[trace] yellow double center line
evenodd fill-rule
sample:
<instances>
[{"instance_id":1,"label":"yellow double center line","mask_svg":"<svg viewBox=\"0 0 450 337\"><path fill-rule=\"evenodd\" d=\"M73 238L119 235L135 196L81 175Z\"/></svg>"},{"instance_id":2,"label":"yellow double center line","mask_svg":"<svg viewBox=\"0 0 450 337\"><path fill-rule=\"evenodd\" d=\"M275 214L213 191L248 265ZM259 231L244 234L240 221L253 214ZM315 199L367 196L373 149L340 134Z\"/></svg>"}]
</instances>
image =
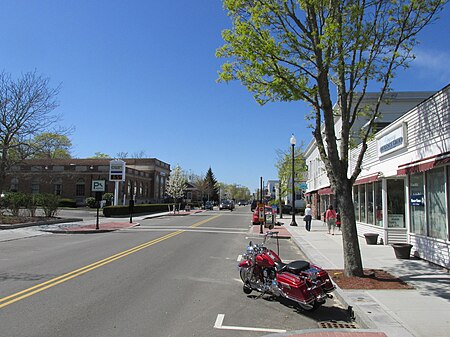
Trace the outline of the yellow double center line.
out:
<instances>
[{"instance_id":1,"label":"yellow double center line","mask_svg":"<svg viewBox=\"0 0 450 337\"><path fill-rule=\"evenodd\" d=\"M110 263L146 248L185 232L185 230L178 230L168 234L119 253L80 268L47 281L0 299L0 309L21 300L60 284L96 269ZM221 215L217 215L194 224L187 228L195 228L220 216Z\"/></svg>"}]
</instances>

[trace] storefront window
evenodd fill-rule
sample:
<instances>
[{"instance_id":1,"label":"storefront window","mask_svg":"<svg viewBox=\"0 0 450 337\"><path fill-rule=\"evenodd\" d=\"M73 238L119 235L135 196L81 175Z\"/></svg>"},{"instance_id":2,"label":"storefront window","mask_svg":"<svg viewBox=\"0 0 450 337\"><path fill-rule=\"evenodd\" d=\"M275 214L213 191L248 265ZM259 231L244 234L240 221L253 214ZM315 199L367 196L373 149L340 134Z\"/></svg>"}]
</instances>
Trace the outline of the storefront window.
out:
<instances>
[{"instance_id":1,"label":"storefront window","mask_svg":"<svg viewBox=\"0 0 450 337\"><path fill-rule=\"evenodd\" d=\"M359 185L360 201L360 221L366 223L366 213L365 209L366 205L365 195L365 185Z\"/></svg>"},{"instance_id":2,"label":"storefront window","mask_svg":"<svg viewBox=\"0 0 450 337\"><path fill-rule=\"evenodd\" d=\"M427 172L426 177L426 186L427 208L429 231L429 236L440 239L447 239L447 225L446 210L445 187L445 179L443 178L445 173L444 168L437 168Z\"/></svg>"},{"instance_id":3,"label":"storefront window","mask_svg":"<svg viewBox=\"0 0 450 337\"><path fill-rule=\"evenodd\" d=\"M373 184L368 184L366 185L367 191L367 223L371 224L375 224L374 217L374 207Z\"/></svg>"},{"instance_id":4,"label":"storefront window","mask_svg":"<svg viewBox=\"0 0 450 337\"><path fill-rule=\"evenodd\" d=\"M375 224L382 227L383 225L383 219L382 198L382 183L381 181L377 181L374 185L375 199L375 206L376 204L375 213Z\"/></svg>"},{"instance_id":5,"label":"storefront window","mask_svg":"<svg viewBox=\"0 0 450 337\"><path fill-rule=\"evenodd\" d=\"M324 215L328 207L328 195L321 195L320 198L320 202L321 208L320 213L321 211L321 218L324 219Z\"/></svg>"},{"instance_id":6,"label":"storefront window","mask_svg":"<svg viewBox=\"0 0 450 337\"><path fill-rule=\"evenodd\" d=\"M388 228L405 228L405 221L404 217L405 213L405 188L403 179L387 179L387 190L388 212Z\"/></svg>"},{"instance_id":7,"label":"storefront window","mask_svg":"<svg viewBox=\"0 0 450 337\"><path fill-rule=\"evenodd\" d=\"M411 230L413 233L426 235L425 207L424 198L424 177L423 173L418 173L410 176L409 197L410 201L410 214Z\"/></svg>"},{"instance_id":8,"label":"storefront window","mask_svg":"<svg viewBox=\"0 0 450 337\"><path fill-rule=\"evenodd\" d=\"M360 221L359 204L359 197L358 186L354 186L354 203L355 213L356 221Z\"/></svg>"}]
</instances>

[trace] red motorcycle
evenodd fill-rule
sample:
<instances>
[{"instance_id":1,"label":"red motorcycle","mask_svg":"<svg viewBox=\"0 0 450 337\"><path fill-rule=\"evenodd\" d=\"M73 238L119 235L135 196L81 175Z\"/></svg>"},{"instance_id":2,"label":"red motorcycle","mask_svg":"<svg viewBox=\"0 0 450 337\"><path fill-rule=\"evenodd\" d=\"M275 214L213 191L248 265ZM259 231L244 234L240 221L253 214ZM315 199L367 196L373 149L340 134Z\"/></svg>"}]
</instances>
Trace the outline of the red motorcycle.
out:
<instances>
[{"instance_id":1,"label":"red motorcycle","mask_svg":"<svg viewBox=\"0 0 450 337\"><path fill-rule=\"evenodd\" d=\"M246 254L243 254L244 259L239 263L240 277L244 283L243 290L246 294L250 294L253 290L259 292L263 295L268 294L289 299L297 303L300 308L307 311L313 311L325 303L327 298L333 298L330 294L335 288L327 272L319 267L306 261L300 260L294 261L287 264L283 263L277 253L265 246L267 238L276 235L277 239L278 252L279 252L278 233L268 231L265 236L262 244L254 244L250 241Z\"/></svg>"}]
</instances>

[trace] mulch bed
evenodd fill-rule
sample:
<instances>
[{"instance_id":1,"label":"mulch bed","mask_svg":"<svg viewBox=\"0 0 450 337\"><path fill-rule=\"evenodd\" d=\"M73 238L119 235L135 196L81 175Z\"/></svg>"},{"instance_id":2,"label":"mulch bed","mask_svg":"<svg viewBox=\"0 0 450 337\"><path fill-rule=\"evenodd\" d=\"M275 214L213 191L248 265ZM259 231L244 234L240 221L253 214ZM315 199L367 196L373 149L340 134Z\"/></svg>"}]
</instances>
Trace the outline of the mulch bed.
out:
<instances>
[{"instance_id":1,"label":"mulch bed","mask_svg":"<svg viewBox=\"0 0 450 337\"><path fill-rule=\"evenodd\" d=\"M364 269L364 277L349 277L344 275L344 270L340 269L327 270L327 271L334 282L342 289L361 289L365 290L384 289L414 289L414 288L402 280L383 270L379 269Z\"/></svg>"},{"instance_id":2,"label":"mulch bed","mask_svg":"<svg viewBox=\"0 0 450 337\"><path fill-rule=\"evenodd\" d=\"M2 215L4 216L0 216L0 224L7 224L9 225L14 224L29 223L43 221L51 219L55 219L54 218L40 217L29 217L21 216L17 217L6 215Z\"/></svg>"}]
</instances>

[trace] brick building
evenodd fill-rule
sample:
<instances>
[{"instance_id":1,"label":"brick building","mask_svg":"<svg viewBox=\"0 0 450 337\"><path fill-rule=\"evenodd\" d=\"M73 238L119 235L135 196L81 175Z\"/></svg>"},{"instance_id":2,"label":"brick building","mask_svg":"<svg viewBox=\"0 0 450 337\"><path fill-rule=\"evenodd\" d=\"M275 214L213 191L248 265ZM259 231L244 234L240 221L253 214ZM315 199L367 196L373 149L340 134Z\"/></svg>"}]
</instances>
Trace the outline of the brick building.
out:
<instances>
[{"instance_id":1,"label":"brick building","mask_svg":"<svg viewBox=\"0 0 450 337\"><path fill-rule=\"evenodd\" d=\"M59 195L63 198L74 199L78 205L84 205L86 197L95 196L91 189L92 180L107 180L106 192L114 193L114 182L109 182L109 167L110 159L29 159L14 166L7 172L6 190L37 194L38 193L50 193ZM166 181L170 173L170 165L155 158L143 158L141 159L124 159L126 166L125 182L120 182L119 191L119 204L127 202L133 194L137 203L158 203L164 201Z\"/></svg>"}]
</instances>

